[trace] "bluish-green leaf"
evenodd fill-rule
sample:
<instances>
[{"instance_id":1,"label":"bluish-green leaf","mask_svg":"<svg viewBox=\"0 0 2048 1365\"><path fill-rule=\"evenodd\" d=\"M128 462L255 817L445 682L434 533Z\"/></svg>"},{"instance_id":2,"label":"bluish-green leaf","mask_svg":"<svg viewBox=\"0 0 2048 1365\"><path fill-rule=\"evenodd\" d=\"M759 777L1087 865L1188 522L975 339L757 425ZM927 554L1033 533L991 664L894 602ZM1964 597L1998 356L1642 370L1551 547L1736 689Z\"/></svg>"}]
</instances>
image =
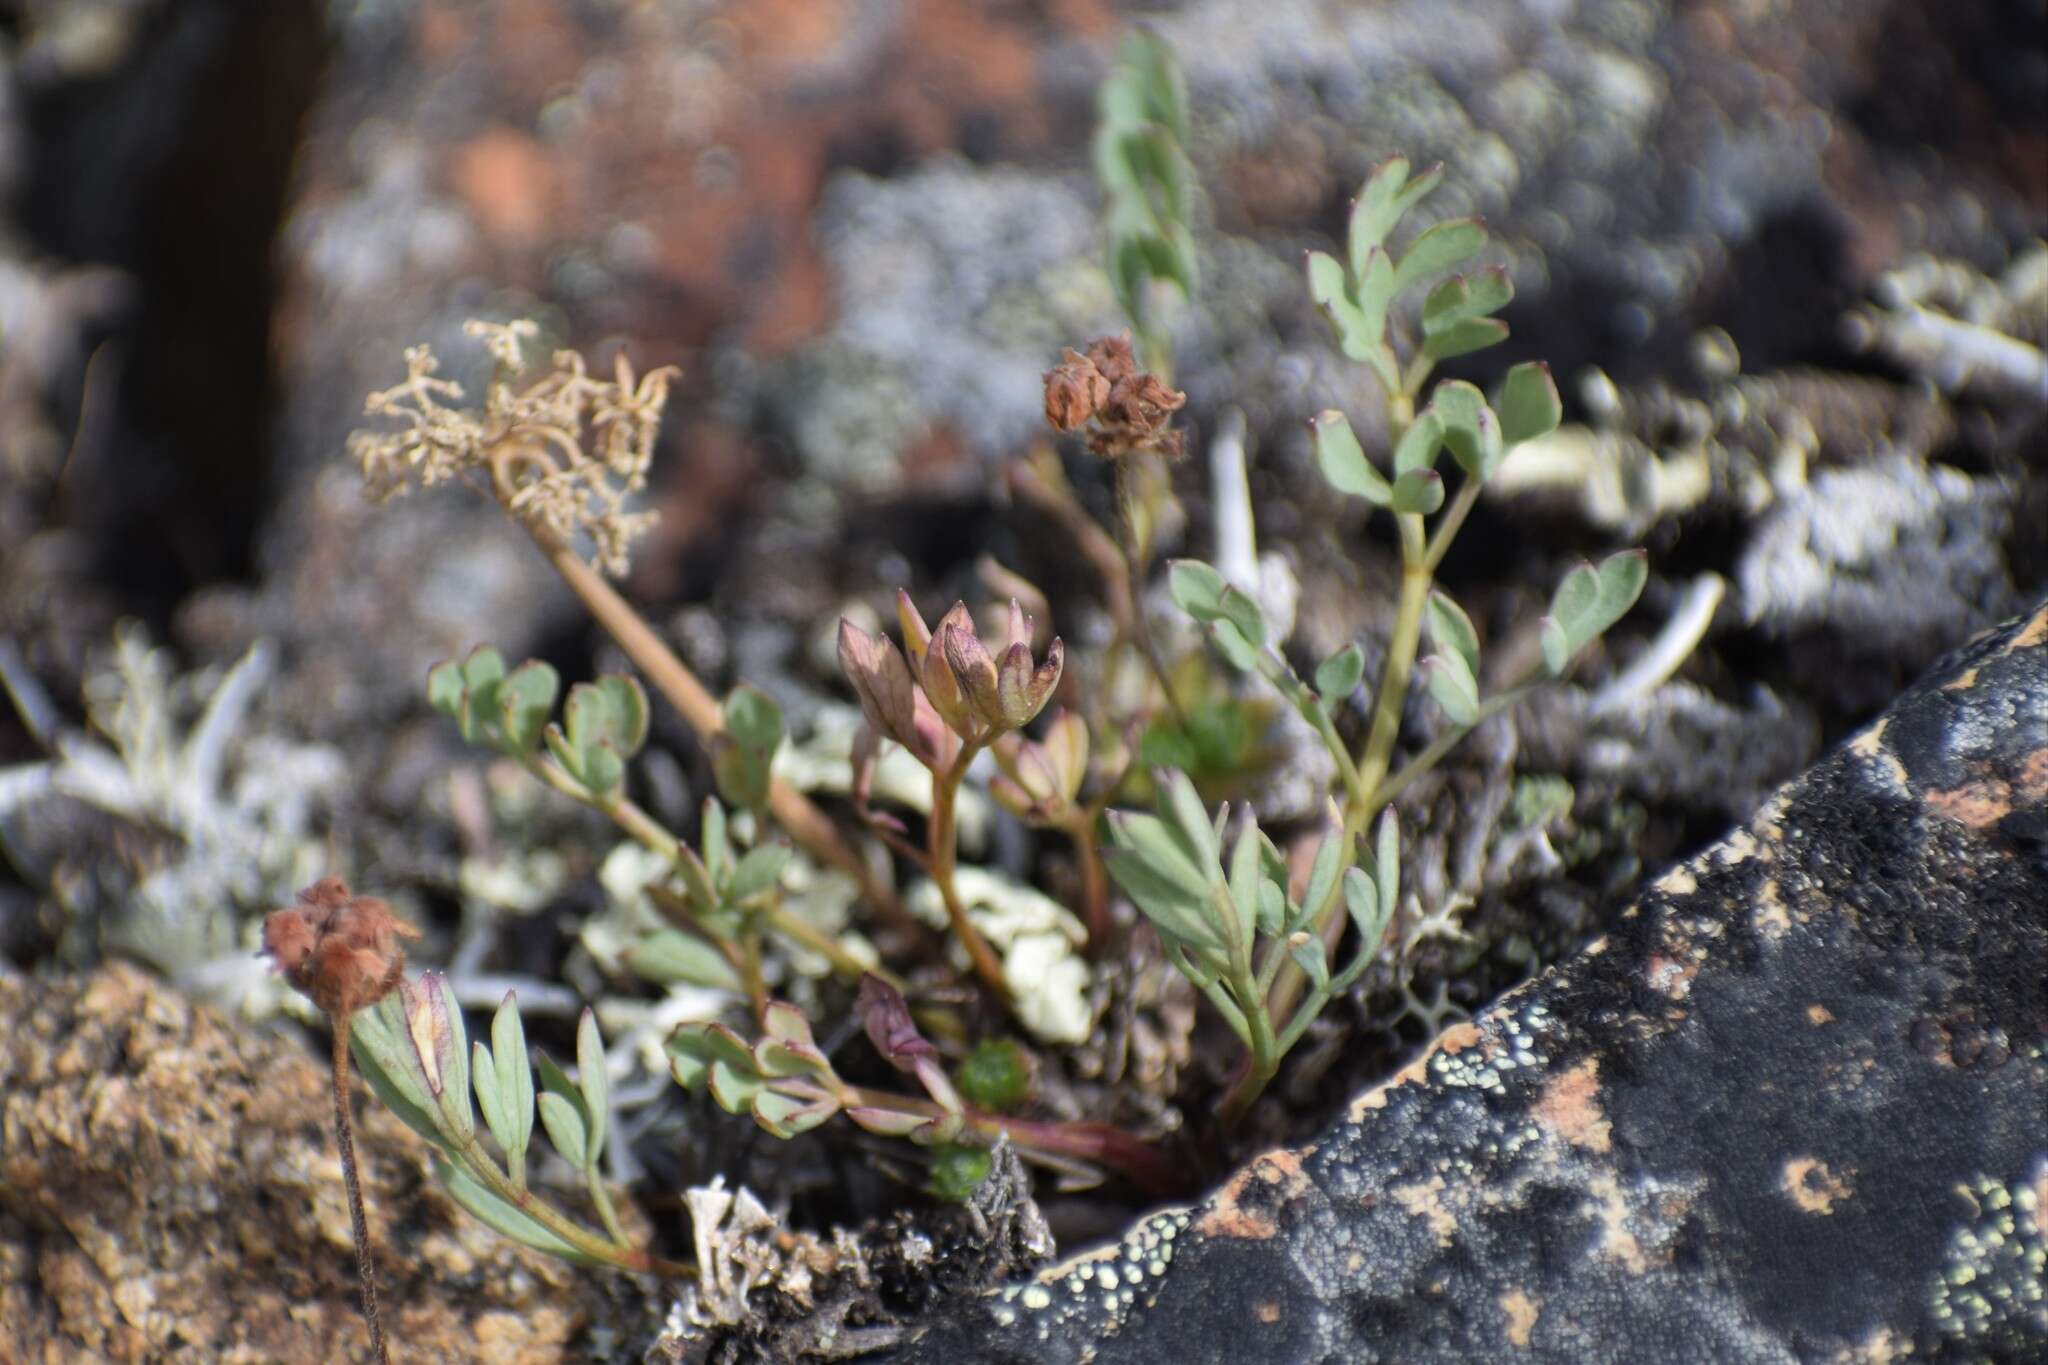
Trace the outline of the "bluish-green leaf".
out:
<instances>
[{"instance_id":1,"label":"bluish-green leaf","mask_svg":"<svg viewBox=\"0 0 2048 1365\"><path fill-rule=\"evenodd\" d=\"M1476 677L1479 665L1480 649L1476 631L1467 615L1448 593L1439 588L1432 590L1425 607L1425 621L1430 637L1440 649L1455 653L1461 657L1469 673Z\"/></svg>"},{"instance_id":2,"label":"bluish-green leaf","mask_svg":"<svg viewBox=\"0 0 2048 1365\"><path fill-rule=\"evenodd\" d=\"M1425 338L1422 349L1432 360L1445 360L1472 353L1499 344L1507 339L1510 331L1506 324L1495 318L1471 318L1452 323Z\"/></svg>"},{"instance_id":3,"label":"bluish-green leaf","mask_svg":"<svg viewBox=\"0 0 2048 1365\"><path fill-rule=\"evenodd\" d=\"M1642 550L1630 550L1609 557L1596 569L1588 563L1575 567L1559 585L1539 634L1547 667L1554 676L1562 673L1575 655L1619 620L1636 603L1647 577L1647 558Z\"/></svg>"},{"instance_id":4,"label":"bluish-green leaf","mask_svg":"<svg viewBox=\"0 0 2048 1365\"><path fill-rule=\"evenodd\" d=\"M1488 267L1472 274L1452 276L1431 290L1424 304L1422 322L1425 336L1433 336L1461 322L1491 315L1511 301L1513 295L1512 286L1506 271L1500 267Z\"/></svg>"},{"instance_id":5,"label":"bluish-green leaf","mask_svg":"<svg viewBox=\"0 0 2048 1365\"><path fill-rule=\"evenodd\" d=\"M1181 559L1170 562L1168 577L1169 592L1176 604L1196 621L1205 623L1223 616L1222 597L1229 587L1219 571L1199 560Z\"/></svg>"},{"instance_id":6,"label":"bluish-green leaf","mask_svg":"<svg viewBox=\"0 0 2048 1365\"><path fill-rule=\"evenodd\" d=\"M1227 588L1218 603L1223 618L1236 627L1238 631L1254 649L1263 646L1268 641L1268 632L1262 611L1255 600L1233 586Z\"/></svg>"},{"instance_id":7,"label":"bluish-green leaf","mask_svg":"<svg viewBox=\"0 0 2048 1365\"><path fill-rule=\"evenodd\" d=\"M527 1213L504 1200L458 1165L438 1156L433 1160L436 1174L456 1202L475 1217L503 1235L542 1252L586 1266L596 1266L604 1263L581 1251Z\"/></svg>"},{"instance_id":8,"label":"bluish-green leaf","mask_svg":"<svg viewBox=\"0 0 2048 1365\"><path fill-rule=\"evenodd\" d=\"M550 1140L560 1155L573 1167L579 1170L585 1169L590 1155L590 1150L582 1117L576 1105L559 1093L550 1090L538 1095L538 1106L541 1119Z\"/></svg>"},{"instance_id":9,"label":"bluish-green leaf","mask_svg":"<svg viewBox=\"0 0 2048 1365\"><path fill-rule=\"evenodd\" d=\"M745 902L773 888L779 880L791 857L791 846L778 842L761 844L743 856L735 868L727 893L729 900L736 904Z\"/></svg>"},{"instance_id":10,"label":"bluish-green leaf","mask_svg":"<svg viewBox=\"0 0 2048 1365\"><path fill-rule=\"evenodd\" d=\"M1439 509L1444 501L1443 483L1440 475L1434 470L1414 470L1402 474L1393 482L1389 498L1389 505L1396 513L1428 515Z\"/></svg>"},{"instance_id":11,"label":"bluish-green leaf","mask_svg":"<svg viewBox=\"0 0 2048 1365\"><path fill-rule=\"evenodd\" d=\"M492 1027L492 1057L497 1073L498 1091L507 1116L507 1133L496 1135L508 1152L515 1155L515 1171L529 1144L534 1121L534 1087L522 1022L514 993L508 992L494 1016Z\"/></svg>"},{"instance_id":12,"label":"bluish-green leaf","mask_svg":"<svg viewBox=\"0 0 2048 1365\"><path fill-rule=\"evenodd\" d=\"M1394 469L1397 475L1432 468L1438 452L1443 446L1443 423L1437 412L1427 408L1408 425L1396 447L1394 455Z\"/></svg>"},{"instance_id":13,"label":"bluish-green leaf","mask_svg":"<svg viewBox=\"0 0 2048 1365\"><path fill-rule=\"evenodd\" d=\"M1314 933L1299 931L1290 936L1286 944L1289 954L1307 975L1318 991L1329 984L1329 973L1323 943Z\"/></svg>"},{"instance_id":14,"label":"bluish-green leaf","mask_svg":"<svg viewBox=\"0 0 2048 1365\"><path fill-rule=\"evenodd\" d=\"M1237 912L1237 940L1247 949L1253 941L1260 917L1261 853L1257 825L1248 820L1234 843L1229 861L1228 884L1230 899Z\"/></svg>"},{"instance_id":15,"label":"bluish-green leaf","mask_svg":"<svg viewBox=\"0 0 2048 1365\"><path fill-rule=\"evenodd\" d=\"M662 929L641 938L623 954L624 963L638 975L659 985L681 984L740 993L742 984L732 965L717 948L697 936L674 929Z\"/></svg>"},{"instance_id":16,"label":"bluish-green leaf","mask_svg":"<svg viewBox=\"0 0 2048 1365\"><path fill-rule=\"evenodd\" d=\"M1547 434L1557 428L1562 416L1561 400L1547 366L1539 362L1526 362L1511 368L1504 382L1498 405L1499 424L1503 443L1509 446Z\"/></svg>"},{"instance_id":17,"label":"bluish-green leaf","mask_svg":"<svg viewBox=\"0 0 2048 1365\"><path fill-rule=\"evenodd\" d=\"M757 1124L777 1138L789 1139L818 1126L838 1112L838 1106L830 1100L801 1100L764 1088L752 1098L751 1110Z\"/></svg>"},{"instance_id":18,"label":"bluish-green leaf","mask_svg":"<svg viewBox=\"0 0 2048 1365\"><path fill-rule=\"evenodd\" d=\"M505 677L496 689L497 724L502 736L505 751L515 756L527 755L538 745L555 703L559 687L558 675L550 665L538 660L527 660Z\"/></svg>"},{"instance_id":19,"label":"bluish-green leaf","mask_svg":"<svg viewBox=\"0 0 2048 1365\"><path fill-rule=\"evenodd\" d=\"M1476 219L1464 218L1437 223L1417 236L1403 255L1395 271L1397 293L1458 266L1479 252L1487 241L1485 229Z\"/></svg>"},{"instance_id":20,"label":"bluish-green leaf","mask_svg":"<svg viewBox=\"0 0 2048 1365\"><path fill-rule=\"evenodd\" d=\"M608 1072L606 1053L593 1009L585 1008L580 1016L577 1035L578 1075L579 1090L584 1099L589 1143L593 1165L603 1146L609 1112Z\"/></svg>"},{"instance_id":21,"label":"bluish-green leaf","mask_svg":"<svg viewBox=\"0 0 2048 1365\"><path fill-rule=\"evenodd\" d=\"M1210 638L1227 662L1240 671L1249 672L1256 669L1259 659L1259 652L1231 620L1214 621L1207 627Z\"/></svg>"},{"instance_id":22,"label":"bluish-green leaf","mask_svg":"<svg viewBox=\"0 0 2048 1365\"><path fill-rule=\"evenodd\" d=\"M1317 668L1314 677L1314 687L1326 712L1332 713L1349 698L1362 680L1365 666L1363 653L1355 643L1326 658Z\"/></svg>"},{"instance_id":23,"label":"bluish-green leaf","mask_svg":"<svg viewBox=\"0 0 2048 1365\"><path fill-rule=\"evenodd\" d=\"M1470 669L1463 658L1453 651L1428 656L1419 666L1426 689L1455 725L1468 726L1476 724L1479 717L1479 702L1476 685Z\"/></svg>"},{"instance_id":24,"label":"bluish-green leaf","mask_svg":"<svg viewBox=\"0 0 2048 1365\"><path fill-rule=\"evenodd\" d=\"M1475 386L1463 381L1446 381L1435 388L1430 406L1437 411L1444 427L1445 444L1468 477L1486 479L1496 469L1504 452L1498 419Z\"/></svg>"},{"instance_id":25,"label":"bluish-green leaf","mask_svg":"<svg viewBox=\"0 0 2048 1365\"><path fill-rule=\"evenodd\" d=\"M1310 423L1318 465L1326 481L1339 492L1361 497L1378 506L1387 506L1391 500L1392 490L1386 479L1368 460L1346 417L1336 410L1327 410L1318 414Z\"/></svg>"}]
</instances>

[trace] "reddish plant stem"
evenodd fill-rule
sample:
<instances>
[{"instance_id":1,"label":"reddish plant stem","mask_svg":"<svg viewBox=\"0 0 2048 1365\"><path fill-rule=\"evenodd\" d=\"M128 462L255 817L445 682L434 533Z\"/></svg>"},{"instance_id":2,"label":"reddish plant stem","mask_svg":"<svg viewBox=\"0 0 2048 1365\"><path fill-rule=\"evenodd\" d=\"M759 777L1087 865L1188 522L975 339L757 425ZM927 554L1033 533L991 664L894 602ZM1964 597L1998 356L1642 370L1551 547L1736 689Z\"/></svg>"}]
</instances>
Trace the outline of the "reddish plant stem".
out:
<instances>
[{"instance_id":1,"label":"reddish plant stem","mask_svg":"<svg viewBox=\"0 0 2048 1365\"><path fill-rule=\"evenodd\" d=\"M375 1278L366 1215L354 1150L349 1093L349 1014L337 1013L333 1018L333 1084L337 1137L350 1211L361 1306L370 1330L372 1350L379 1365L389 1365L390 1358L379 1316Z\"/></svg>"}]
</instances>

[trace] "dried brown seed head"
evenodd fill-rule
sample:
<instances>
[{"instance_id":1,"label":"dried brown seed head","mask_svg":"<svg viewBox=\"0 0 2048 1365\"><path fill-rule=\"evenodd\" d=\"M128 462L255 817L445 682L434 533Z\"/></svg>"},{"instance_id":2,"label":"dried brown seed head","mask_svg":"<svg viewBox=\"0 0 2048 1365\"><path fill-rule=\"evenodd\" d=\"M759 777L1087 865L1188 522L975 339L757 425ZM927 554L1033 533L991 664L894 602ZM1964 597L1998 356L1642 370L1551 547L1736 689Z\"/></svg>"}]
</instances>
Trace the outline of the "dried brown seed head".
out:
<instances>
[{"instance_id":1,"label":"dried brown seed head","mask_svg":"<svg viewBox=\"0 0 2048 1365\"><path fill-rule=\"evenodd\" d=\"M344 1016L379 1001L400 983L406 960L396 941L399 937L418 938L421 931L397 917L389 904L378 898L352 895L344 880L330 876L300 891L296 906L273 911L264 921L263 946L292 985L330 1016Z\"/></svg>"}]
</instances>

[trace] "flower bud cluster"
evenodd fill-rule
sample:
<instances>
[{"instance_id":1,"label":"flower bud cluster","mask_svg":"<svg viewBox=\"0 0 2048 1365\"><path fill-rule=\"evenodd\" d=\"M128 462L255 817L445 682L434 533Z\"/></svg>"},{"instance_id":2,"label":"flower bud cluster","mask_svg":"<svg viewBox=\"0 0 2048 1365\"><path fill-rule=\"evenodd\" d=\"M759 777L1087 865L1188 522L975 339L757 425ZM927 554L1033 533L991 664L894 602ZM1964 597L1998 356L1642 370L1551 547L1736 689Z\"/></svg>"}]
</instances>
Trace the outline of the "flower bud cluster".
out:
<instances>
[{"instance_id":1,"label":"flower bud cluster","mask_svg":"<svg viewBox=\"0 0 2048 1365\"><path fill-rule=\"evenodd\" d=\"M994 652L979 639L969 609L957 601L933 629L927 627L906 593L898 592L898 612L904 635L904 649L841 619L838 656L872 730L903 745L930 768L949 765L963 743L977 748L1026 725L1042 711L1061 677L1064 659L1064 643L1054 637L1041 661L1032 656L1032 620L1014 599L1010 602L1006 640Z\"/></svg>"}]
</instances>

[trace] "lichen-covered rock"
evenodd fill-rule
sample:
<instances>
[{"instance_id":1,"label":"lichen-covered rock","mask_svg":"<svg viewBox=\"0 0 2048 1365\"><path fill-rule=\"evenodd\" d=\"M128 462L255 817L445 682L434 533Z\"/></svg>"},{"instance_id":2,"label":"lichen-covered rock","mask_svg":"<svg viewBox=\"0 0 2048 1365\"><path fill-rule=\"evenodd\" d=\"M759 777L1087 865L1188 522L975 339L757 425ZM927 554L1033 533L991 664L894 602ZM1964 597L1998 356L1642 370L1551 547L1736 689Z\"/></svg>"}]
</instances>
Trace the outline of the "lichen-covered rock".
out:
<instances>
[{"instance_id":1,"label":"lichen-covered rock","mask_svg":"<svg viewBox=\"0 0 2048 1365\"><path fill-rule=\"evenodd\" d=\"M285 1040L239 1028L131 967L113 966L88 978L47 982L0 972L0 1362L202 1362L367 1361L369 1337L357 1307L350 1221L332 1129L332 1102L326 1070ZM377 1257L383 1311L398 1357L408 1361L525 1362L598 1359L606 1332L644 1334L617 1277L593 1274L519 1247L458 1210L426 1174L427 1148L380 1105L362 1104L357 1148Z\"/></svg>"},{"instance_id":2,"label":"lichen-covered rock","mask_svg":"<svg viewBox=\"0 0 2048 1365\"><path fill-rule=\"evenodd\" d=\"M940 1313L896 1358L907 1361L1731 1360L2041 1359L2048 1351L2048 775L2048 601L1951 657L1876 722L1767 802L1748 824L1654 883L1606 937L1457 1028L1391 1081L1364 1093L1318 1142L1260 1156L1205 1203L1144 1220L1120 1243Z\"/></svg>"}]
</instances>

